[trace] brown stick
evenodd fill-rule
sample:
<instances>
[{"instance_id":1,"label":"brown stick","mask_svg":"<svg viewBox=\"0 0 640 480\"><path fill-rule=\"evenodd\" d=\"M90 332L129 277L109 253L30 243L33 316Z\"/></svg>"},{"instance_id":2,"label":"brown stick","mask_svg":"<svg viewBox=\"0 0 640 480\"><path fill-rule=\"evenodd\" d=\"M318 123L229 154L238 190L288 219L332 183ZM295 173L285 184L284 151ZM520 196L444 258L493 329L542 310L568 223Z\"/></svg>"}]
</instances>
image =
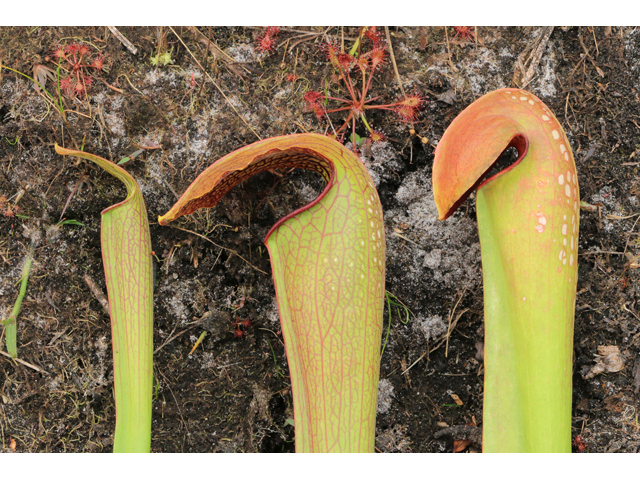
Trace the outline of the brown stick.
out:
<instances>
[{"instance_id":1,"label":"brown stick","mask_svg":"<svg viewBox=\"0 0 640 480\"><path fill-rule=\"evenodd\" d=\"M119 32L115 26L109 26L107 27L116 38L134 55L138 54L137 53L137 48L123 35Z\"/></svg>"},{"instance_id":2,"label":"brown stick","mask_svg":"<svg viewBox=\"0 0 640 480\"><path fill-rule=\"evenodd\" d=\"M49 373L39 367L36 366L18 358L14 358L11 360L13 360L38 372L39 372L47 374ZM0 351L0 355L1 354L11 359L11 357L9 354L3 351Z\"/></svg>"},{"instance_id":3,"label":"brown stick","mask_svg":"<svg viewBox=\"0 0 640 480\"><path fill-rule=\"evenodd\" d=\"M109 304L107 299L102 291L91 277L86 273L83 278L90 290L93 295L99 302L102 306L107 315L110 315L110 311Z\"/></svg>"},{"instance_id":4,"label":"brown stick","mask_svg":"<svg viewBox=\"0 0 640 480\"><path fill-rule=\"evenodd\" d=\"M406 97L406 93L405 93L401 79L398 71L396 62L391 41L391 38L388 26L384 26L386 35L388 48L394 71L401 91L404 97Z\"/></svg>"}]
</instances>

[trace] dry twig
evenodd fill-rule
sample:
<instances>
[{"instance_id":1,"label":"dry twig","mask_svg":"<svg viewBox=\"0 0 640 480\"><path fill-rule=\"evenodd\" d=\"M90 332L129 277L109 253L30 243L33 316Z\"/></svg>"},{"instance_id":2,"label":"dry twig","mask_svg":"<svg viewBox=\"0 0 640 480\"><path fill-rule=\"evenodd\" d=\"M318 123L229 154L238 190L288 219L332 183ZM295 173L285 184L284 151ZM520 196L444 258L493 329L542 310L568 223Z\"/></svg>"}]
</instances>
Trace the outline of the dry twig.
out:
<instances>
[{"instance_id":1,"label":"dry twig","mask_svg":"<svg viewBox=\"0 0 640 480\"><path fill-rule=\"evenodd\" d=\"M123 34L119 32L115 26L109 26L107 27L116 38L134 55L138 54L137 53L137 49Z\"/></svg>"},{"instance_id":2,"label":"dry twig","mask_svg":"<svg viewBox=\"0 0 640 480\"><path fill-rule=\"evenodd\" d=\"M514 72L513 82L517 85L523 84L520 88L525 88L533 79L543 54L554 28L553 25L549 27L543 27L540 33L525 49L518 57L516 64L516 68Z\"/></svg>"},{"instance_id":3,"label":"dry twig","mask_svg":"<svg viewBox=\"0 0 640 480\"><path fill-rule=\"evenodd\" d=\"M233 73L244 79L248 78L247 76L238 70L236 66L242 68L247 73L251 74L251 71L241 64L237 62L219 47L215 42L211 40L209 36L205 35L195 27L191 26L185 27L196 36L199 42L203 44L214 57L214 73L216 72L215 65L219 58L229 70Z\"/></svg>"},{"instance_id":4,"label":"dry twig","mask_svg":"<svg viewBox=\"0 0 640 480\"><path fill-rule=\"evenodd\" d=\"M185 333L187 333L197 327L193 326L192 326L174 335L169 337L166 341L153 351L154 355L158 352L168 344ZM172 332L175 331L175 327Z\"/></svg>"},{"instance_id":5,"label":"dry twig","mask_svg":"<svg viewBox=\"0 0 640 480\"><path fill-rule=\"evenodd\" d=\"M402 82L400 77L395 59L394 53L392 45L391 38L388 26L385 26L385 32L387 40L387 44L394 71L401 91L404 97L406 97L406 94L404 90Z\"/></svg>"},{"instance_id":6,"label":"dry twig","mask_svg":"<svg viewBox=\"0 0 640 480\"><path fill-rule=\"evenodd\" d=\"M15 358L11 360L13 360L21 364L38 372L48 374L48 372L47 372L39 367L38 367L19 358ZM0 354L10 359L11 359L11 357L7 352L1 351L0 350Z\"/></svg>"},{"instance_id":7,"label":"dry twig","mask_svg":"<svg viewBox=\"0 0 640 480\"><path fill-rule=\"evenodd\" d=\"M85 282L89 288L91 292L96 299L101 305L106 313L110 316L110 311L109 304L107 299L102 291L92 278L86 273L83 278Z\"/></svg>"},{"instance_id":8,"label":"dry twig","mask_svg":"<svg viewBox=\"0 0 640 480\"><path fill-rule=\"evenodd\" d=\"M407 372L414 366L418 363L428 354L432 353L439 348L446 342L448 343L448 341L450 334L455 328L459 320L466 312L471 309L467 308L458 313L458 314L454 320L450 324L446 334L435 347L430 350L425 351L420 357L401 373L402 376Z\"/></svg>"},{"instance_id":9,"label":"dry twig","mask_svg":"<svg viewBox=\"0 0 640 480\"><path fill-rule=\"evenodd\" d=\"M444 27L445 33L446 42L448 57L448 62L453 72L457 72L458 70L453 63L450 50L450 46L449 41L447 28L446 26Z\"/></svg>"}]
</instances>

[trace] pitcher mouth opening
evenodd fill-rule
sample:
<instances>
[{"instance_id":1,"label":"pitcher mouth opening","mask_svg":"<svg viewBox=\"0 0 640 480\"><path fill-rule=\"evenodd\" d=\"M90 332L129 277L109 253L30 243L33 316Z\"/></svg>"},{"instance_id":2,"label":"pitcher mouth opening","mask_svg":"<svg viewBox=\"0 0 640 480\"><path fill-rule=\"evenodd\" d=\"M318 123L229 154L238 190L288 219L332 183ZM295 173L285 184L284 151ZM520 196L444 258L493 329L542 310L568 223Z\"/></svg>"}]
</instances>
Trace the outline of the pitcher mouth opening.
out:
<instances>
[{"instance_id":1,"label":"pitcher mouth opening","mask_svg":"<svg viewBox=\"0 0 640 480\"><path fill-rule=\"evenodd\" d=\"M471 193L500 176L515 168L522 160L528 152L529 143L527 138L522 134L516 134L511 140L498 157L485 171L471 187L461 196L440 220L445 220L453 214L468 197ZM518 154L516 159L512 161L502 165L501 157L511 148L515 148ZM497 166L499 171L492 173Z\"/></svg>"}]
</instances>

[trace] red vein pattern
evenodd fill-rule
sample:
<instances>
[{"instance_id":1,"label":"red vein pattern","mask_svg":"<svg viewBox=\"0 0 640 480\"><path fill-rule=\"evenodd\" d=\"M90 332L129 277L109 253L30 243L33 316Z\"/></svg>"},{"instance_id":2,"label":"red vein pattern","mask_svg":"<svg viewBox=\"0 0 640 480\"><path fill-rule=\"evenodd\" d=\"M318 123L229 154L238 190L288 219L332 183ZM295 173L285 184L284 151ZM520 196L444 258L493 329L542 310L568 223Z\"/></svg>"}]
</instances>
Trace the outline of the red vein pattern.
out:
<instances>
[{"instance_id":1,"label":"red vein pattern","mask_svg":"<svg viewBox=\"0 0 640 480\"><path fill-rule=\"evenodd\" d=\"M434 196L442 219L448 217L478 184L477 213L482 252L485 298L485 354L484 451L535 451L540 452L571 451L571 407L573 328L578 268L579 190L576 169L569 141L555 116L541 100L529 92L508 88L489 93L472 104L453 121L437 147L433 171ZM485 181L484 177L503 150L510 146L517 147L520 156L515 164Z\"/></svg>"},{"instance_id":2,"label":"red vein pattern","mask_svg":"<svg viewBox=\"0 0 640 480\"><path fill-rule=\"evenodd\" d=\"M101 243L111 316L116 406L116 425L114 443L114 452L135 452L142 453L150 451L153 368L153 299L151 243L146 209L139 186L125 170L103 158L83 152L61 148L56 144L56 152L65 155L71 155L92 161L125 184L128 194L125 200L102 211Z\"/></svg>"},{"instance_id":3,"label":"red vein pattern","mask_svg":"<svg viewBox=\"0 0 640 480\"><path fill-rule=\"evenodd\" d=\"M162 224L203 207L211 207L233 186L257 172L281 166L292 166L318 171L328 182L322 194L314 201L277 222L265 239L270 254L279 308L292 382L297 452L372 452L374 447L379 360L384 293L385 257L385 238L381 205L373 181L359 159L337 142L322 135L302 134L265 140L245 147L220 159L201 174L169 212L158 220Z\"/></svg>"}]
</instances>

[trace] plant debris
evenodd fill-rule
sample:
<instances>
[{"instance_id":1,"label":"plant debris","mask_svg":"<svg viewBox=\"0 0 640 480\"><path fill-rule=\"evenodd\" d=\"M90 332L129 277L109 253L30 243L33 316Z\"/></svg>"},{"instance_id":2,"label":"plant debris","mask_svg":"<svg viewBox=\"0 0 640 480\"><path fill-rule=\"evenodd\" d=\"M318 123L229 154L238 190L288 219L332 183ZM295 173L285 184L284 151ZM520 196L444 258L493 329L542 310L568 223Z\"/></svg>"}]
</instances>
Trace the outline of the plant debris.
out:
<instances>
[{"instance_id":1,"label":"plant debris","mask_svg":"<svg viewBox=\"0 0 640 480\"><path fill-rule=\"evenodd\" d=\"M599 346L597 349L597 354L595 357L596 365L591 368L584 376L585 379L590 379L603 372L614 373L621 371L624 367L625 363L624 357L620 352L618 346Z\"/></svg>"}]
</instances>

